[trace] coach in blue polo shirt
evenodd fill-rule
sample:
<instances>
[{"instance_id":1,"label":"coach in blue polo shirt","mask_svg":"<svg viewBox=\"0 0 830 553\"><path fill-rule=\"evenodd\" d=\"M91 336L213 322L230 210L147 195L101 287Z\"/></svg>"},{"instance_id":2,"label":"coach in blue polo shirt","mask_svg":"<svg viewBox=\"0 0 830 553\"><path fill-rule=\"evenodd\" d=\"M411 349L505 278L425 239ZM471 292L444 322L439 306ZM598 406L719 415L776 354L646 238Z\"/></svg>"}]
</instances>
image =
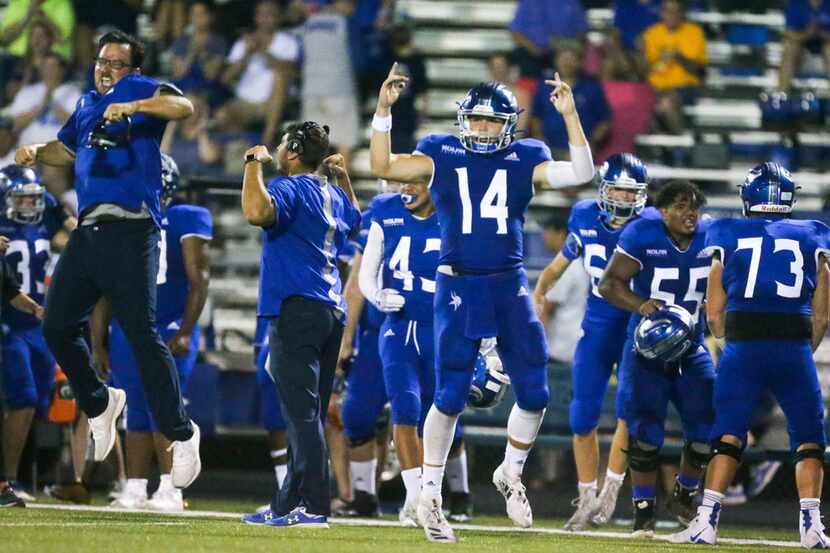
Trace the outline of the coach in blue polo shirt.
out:
<instances>
[{"instance_id":1,"label":"coach in blue polo shirt","mask_svg":"<svg viewBox=\"0 0 830 553\"><path fill-rule=\"evenodd\" d=\"M307 122L287 128L275 153L278 168L283 175L264 185L261 164L272 159L265 146L256 146L246 153L241 209L249 223L263 228L258 316L270 318L270 372L275 380L282 409L286 420L289 449L288 473L268 512L243 517L243 521L280 527L295 526L326 527L330 508L328 461L323 424L331 392L346 312L337 265L338 253L345 247L348 237L358 230L361 215L340 155L325 159L325 167L337 178L338 186L316 173L329 146L328 129L313 122Z\"/></svg>"},{"instance_id":2,"label":"coach in blue polo shirt","mask_svg":"<svg viewBox=\"0 0 830 553\"><path fill-rule=\"evenodd\" d=\"M101 37L94 71L95 89L83 95L55 141L21 147L16 153L17 164L74 165L79 209L79 227L73 231L56 267L47 296L43 332L50 349L68 377L82 410L88 415L95 446L95 460L104 460L114 443L116 420L126 404L124 391L106 387L97 379L83 330L97 302L110 306L124 331L137 359L147 399L161 432L173 443L172 481L176 487L187 487L201 471L198 427L189 420L183 406L175 362L155 328L156 280L159 264L161 163L159 143L168 120L188 118L194 107L176 88L140 75L145 48L136 38L117 30Z\"/></svg>"}]
</instances>

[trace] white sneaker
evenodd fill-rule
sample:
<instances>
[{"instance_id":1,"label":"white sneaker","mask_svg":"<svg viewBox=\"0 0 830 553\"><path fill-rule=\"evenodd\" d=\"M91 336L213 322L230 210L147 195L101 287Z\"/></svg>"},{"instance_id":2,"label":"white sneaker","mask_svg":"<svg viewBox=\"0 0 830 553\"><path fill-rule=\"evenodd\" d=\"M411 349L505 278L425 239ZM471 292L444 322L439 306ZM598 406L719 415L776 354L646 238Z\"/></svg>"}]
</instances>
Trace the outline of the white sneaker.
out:
<instances>
[{"instance_id":1,"label":"white sneaker","mask_svg":"<svg viewBox=\"0 0 830 553\"><path fill-rule=\"evenodd\" d=\"M452 529L443 513L441 503L441 497L430 497L422 494L419 499L417 510L417 520L421 521L426 536L429 541L447 543L453 543L457 542Z\"/></svg>"},{"instance_id":2,"label":"white sneaker","mask_svg":"<svg viewBox=\"0 0 830 553\"><path fill-rule=\"evenodd\" d=\"M158 490L153 495L146 503L146 507L152 510L164 512L180 512L184 511L184 503L181 490L174 488L169 488L162 490Z\"/></svg>"},{"instance_id":3,"label":"white sneaker","mask_svg":"<svg viewBox=\"0 0 830 553\"><path fill-rule=\"evenodd\" d=\"M193 436L187 441L173 441L168 450L173 450L173 459L171 475L173 485L177 488L181 489L186 488L199 476L201 469L201 463L199 447L200 445L200 430L198 426L195 422L191 421L193 432Z\"/></svg>"},{"instance_id":4,"label":"white sneaker","mask_svg":"<svg viewBox=\"0 0 830 553\"><path fill-rule=\"evenodd\" d=\"M399 521L403 527L409 527L414 528L420 526L418 520L417 503L415 504L405 503L399 512Z\"/></svg>"},{"instance_id":5,"label":"white sneaker","mask_svg":"<svg viewBox=\"0 0 830 553\"><path fill-rule=\"evenodd\" d=\"M717 522L719 517L720 505L716 505L714 508L705 507L699 507L697 516L686 529L668 536L668 541L672 543L689 543L707 545L715 545L717 542Z\"/></svg>"},{"instance_id":6,"label":"white sneaker","mask_svg":"<svg viewBox=\"0 0 830 553\"><path fill-rule=\"evenodd\" d=\"M568 531L583 531L591 527L593 523L593 519L595 515L601 507L600 499L596 492L596 488L584 488L580 488L579 497L575 499L572 503L577 509L564 526L564 529Z\"/></svg>"},{"instance_id":7,"label":"white sneaker","mask_svg":"<svg viewBox=\"0 0 830 553\"><path fill-rule=\"evenodd\" d=\"M504 472L503 465L499 465L492 475L492 482L503 496L506 502L506 509L508 517L513 521L514 525L524 528L529 528L533 522L532 511L528 500L526 496L525 487L522 483L520 478L510 479Z\"/></svg>"},{"instance_id":8,"label":"white sneaker","mask_svg":"<svg viewBox=\"0 0 830 553\"><path fill-rule=\"evenodd\" d=\"M812 513L808 510L804 509L800 511L800 537L801 546L808 549L830 549L830 539L824 532L824 527L821 516L818 512Z\"/></svg>"},{"instance_id":9,"label":"white sneaker","mask_svg":"<svg viewBox=\"0 0 830 553\"><path fill-rule=\"evenodd\" d=\"M103 413L96 417L89 418L89 425L94 444L94 460L98 462L104 461L110 452L115 442L116 436L116 423L124 408L126 401L126 393L120 389L108 387L108 403L106 408Z\"/></svg>"},{"instance_id":10,"label":"white sneaker","mask_svg":"<svg viewBox=\"0 0 830 553\"><path fill-rule=\"evenodd\" d=\"M599 507L592 518L593 525L603 525L608 523L611 519L614 513L620 489L624 481L618 481L606 478L602 489L598 497L598 503Z\"/></svg>"},{"instance_id":11,"label":"white sneaker","mask_svg":"<svg viewBox=\"0 0 830 553\"><path fill-rule=\"evenodd\" d=\"M123 509L144 509L147 505L147 497L146 492L143 494L135 492L131 490L125 490L119 497L110 503L110 506Z\"/></svg>"}]
</instances>

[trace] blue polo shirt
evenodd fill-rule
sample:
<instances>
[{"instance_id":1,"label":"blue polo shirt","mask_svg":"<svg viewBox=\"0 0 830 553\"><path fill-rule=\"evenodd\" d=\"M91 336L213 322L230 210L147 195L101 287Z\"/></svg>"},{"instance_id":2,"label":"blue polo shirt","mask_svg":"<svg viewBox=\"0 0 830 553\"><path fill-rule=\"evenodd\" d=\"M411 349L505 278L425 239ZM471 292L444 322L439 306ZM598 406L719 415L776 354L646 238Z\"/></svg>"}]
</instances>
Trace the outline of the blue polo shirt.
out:
<instances>
[{"instance_id":1,"label":"blue polo shirt","mask_svg":"<svg viewBox=\"0 0 830 553\"><path fill-rule=\"evenodd\" d=\"M338 254L346 247L348 239L360 228L361 214L351 203L343 190L316 175L301 175L289 177L278 177L269 182L266 187L273 200L276 211L276 222L263 230L263 247L261 259L259 298L257 315L261 317L279 317L282 301L289 296L301 296L328 304L340 313L341 322L345 322L346 303L342 295L342 286L337 266Z\"/></svg>"},{"instance_id":2,"label":"blue polo shirt","mask_svg":"<svg viewBox=\"0 0 830 553\"><path fill-rule=\"evenodd\" d=\"M807 27L814 23L818 26L819 30L826 32L830 31L830 0L824 0L817 9L814 10L809 0L789 0L785 9L785 21L787 29L797 31L805 31Z\"/></svg>"},{"instance_id":3,"label":"blue polo shirt","mask_svg":"<svg viewBox=\"0 0 830 553\"><path fill-rule=\"evenodd\" d=\"M514 17L509 27L510 31L521 33L527 37L539 48L546 51L551 49L551 38L556 37L576 38L589 30L588 22L586 13L579 0L520 0L517 5Z\"/></svg>"},{"instance_id":4,"label":"blue polo shirt","mask_svg":"<svg viewBox=\"0 0 830 553\"><path fill-rule=\"evenodd\" d=\"M599 123L611 121L612 114L603 89L601 83L595 79L586 77L579 77L572 86L572 90L576 107L586 136L590 139L594 129ZM568 150L568 139L564 119L550 102L549 97L553 89L550 85L544 84L541 80L533 102L533 116L538 117L541 122L544 139L550 148Z\"/></svg>"},{"instance_id":5,"label":"blue polo shirt","mask_svg":"<svg viewBox=\"0 0 830 553\"><path fill-rule=\"evenodd\" d=\"M89 143L89 136L102 119L103 113L110 104L145 99L154 96L161 86L180 94L179 90L172 86L142 75L131 74L122 78L108 92L103 95L94 90L86 93L79 100L73 113L58 134L57 139L75 154L75 184L78 200L78 212L82 215L97 204L114 204L128 210L138 212L145 206L157 226L161 224L159 193L161 186L161 163L159 146L167 121L140 113L132 116L130 126L125 121L106 125L107 133L117 142L116 146L106 149L98 148Z\"/></svg>"},{"instance_id":6,"label":"blue polo shirt","mask_svg":"<svg viewBox=\"0 0 830 553\"><path fill-rule=\"evenodd\" d=\"M615 0L614 7L614 26L619 29L622 43L625 48L634 49L636 45L636 40L648 27L659 22L660 18L660 13L661 0Z\"/></svg>"}]
</instances>

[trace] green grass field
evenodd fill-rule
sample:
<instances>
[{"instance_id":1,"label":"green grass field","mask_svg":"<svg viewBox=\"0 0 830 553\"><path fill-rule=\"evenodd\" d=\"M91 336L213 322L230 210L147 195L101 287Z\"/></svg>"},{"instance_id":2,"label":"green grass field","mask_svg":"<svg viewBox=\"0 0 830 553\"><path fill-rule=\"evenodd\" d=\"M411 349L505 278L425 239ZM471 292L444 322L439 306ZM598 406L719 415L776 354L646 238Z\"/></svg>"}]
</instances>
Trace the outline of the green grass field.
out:
<instances>
[{"instance_id":1,"label":"green grass field","mask_svg":"<svg viewBox=\"0 0 830 553\"><path fill-rule=\"evenodd\" d=\"M304 553L329 552L406 553L451 548L455 551L482 553L512 551L527 553L563 553L637 551L658 551L665 552L702 550L693 546L676 546L660 540L634 540L622 537L623 533L614 527L608 530L616 536L565 535L550 532L561 527L562 520L541 520L536 526L539 532L511 531L505 528L507 518L477 517L474 529L457 529L458 544L452 546L427 543L420 529L407 529L391 526L342 524L335 521L329 530L287 529L283 530L245 525L236 519L213 513L211 518L202 518L135 513L85 511L42 508L46 502L38 502L37 507L22 509L12 508L0 510L0 541L3 552L40 553L76 551L87 553L110 553L115 550L132 553L193 552L266 552ZM782 551L784 541L797 547L795 532L727 528L722 530L721 537L754 541L748 544L721 543L713 551ZM198 500L190 507L227 513L252 511L253 504ZM394 519L387 517L382 521L389 525ZM778 542L765 545L762 541Z\"/></svg>"}]
</instances>

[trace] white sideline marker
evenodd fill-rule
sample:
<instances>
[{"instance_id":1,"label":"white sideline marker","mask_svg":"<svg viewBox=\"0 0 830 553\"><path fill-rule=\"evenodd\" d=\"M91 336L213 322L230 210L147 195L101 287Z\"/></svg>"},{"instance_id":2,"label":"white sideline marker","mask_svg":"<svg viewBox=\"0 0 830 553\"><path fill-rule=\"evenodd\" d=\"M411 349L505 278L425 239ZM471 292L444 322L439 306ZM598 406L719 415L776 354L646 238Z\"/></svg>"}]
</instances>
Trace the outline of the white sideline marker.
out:
<instances>
[{"instance_id":1,"label":"white sideline marker","mask_svg":"<svg viewBox=\"0 0 830 553\"><path fill-rule=\"evenodd\" d=\"M110 513L147 514L163 516L202 519L206 518L238 520L242 517L244 513L236 513L212 511L189 511L170 513L148 510L123 509L101 506L69 505L59 504L35 504L29 503L26 508ZM582 531L572 532L554 528L530 528L524 529L511 526L493 526L470 524L454 524L453 529L463 531L474 531L500 533L532 533L550 535L596 537L619 539L633 539L629 533L604 531ZM800 543L795 541L725 538L718 538L718 544L796 548L800 548ZM341 518L331 517L328 522L340 526L401 527L399 521L352 518ZM667 541L668 535L656 534L653 541ZM0 527L5 525L0 521Z\"/></svg>"}]
</instances>

